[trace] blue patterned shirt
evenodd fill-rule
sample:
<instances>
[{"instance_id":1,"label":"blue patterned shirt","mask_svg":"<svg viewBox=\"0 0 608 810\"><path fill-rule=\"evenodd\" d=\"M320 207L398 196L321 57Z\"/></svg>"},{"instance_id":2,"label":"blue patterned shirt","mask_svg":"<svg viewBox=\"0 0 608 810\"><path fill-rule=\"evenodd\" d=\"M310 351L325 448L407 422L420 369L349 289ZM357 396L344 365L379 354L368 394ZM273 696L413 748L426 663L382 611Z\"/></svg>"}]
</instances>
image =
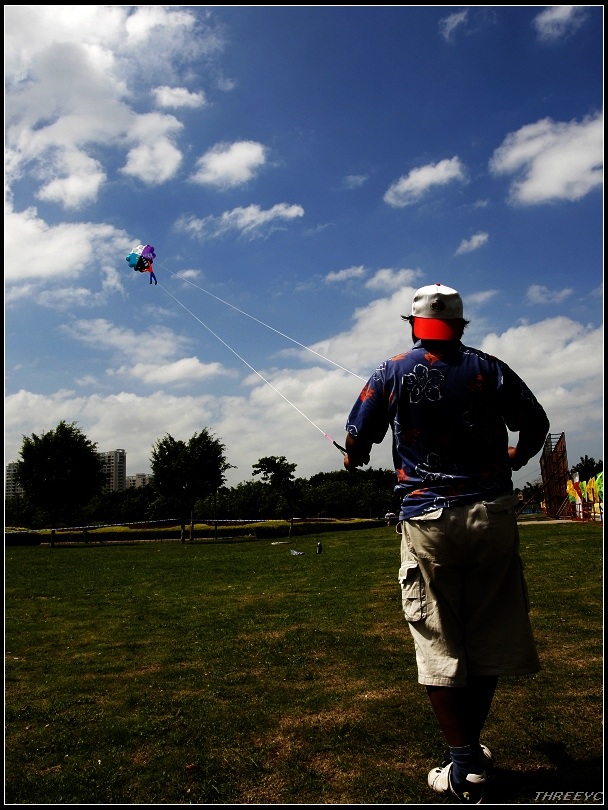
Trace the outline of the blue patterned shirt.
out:
<instances>
[{"instance_id":1,"label":"blue patterned shirt","mask_svg":"<svg viewBox=\"0 0 608 810\"><path fill-rule=\"evenodd\" d=\"M508 430L516 432L531 423L548 422L544 410L523 380L502 361L477 349L468 347L459 342L435 344L432 350L418 340L411 350L385 361L368 380L348 417L345 430L364 444L381 443L390 427L393 434L392 452L397 481L394 491L402 497L400 519L408 519L443 508L495 498L513 491L511 466L508 455Z\"/></svg>"}]
</instances>

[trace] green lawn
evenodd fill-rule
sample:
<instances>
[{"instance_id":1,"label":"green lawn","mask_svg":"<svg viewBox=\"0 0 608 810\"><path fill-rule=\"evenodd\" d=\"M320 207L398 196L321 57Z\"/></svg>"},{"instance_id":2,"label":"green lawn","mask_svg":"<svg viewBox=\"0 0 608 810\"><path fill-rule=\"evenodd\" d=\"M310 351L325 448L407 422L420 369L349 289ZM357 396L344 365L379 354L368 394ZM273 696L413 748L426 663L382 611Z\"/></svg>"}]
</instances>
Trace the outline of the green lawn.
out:
<instances>
[{"instance_id":1,"label":"green lawn","mask_svg":"<svg viewBox=\"0 0 608 810\"><path fill-rule=\"evenodd\" d=\"M399 541L393 526L306 536L286 542L96 544L5 548L5 802L9 804L449 804L428 789L425 774L443 758L444 746L423 687L417 684L413 647L402 612L397 580ZM567 523L521 526L522 550L531 597L531 616L544 669L535 677L503 679L483 739L496 754L497 768L487 803L536 803L557 791L585 792L590 803L603 803L603 731L602 524Z\"/></svg>"}]
</instances>

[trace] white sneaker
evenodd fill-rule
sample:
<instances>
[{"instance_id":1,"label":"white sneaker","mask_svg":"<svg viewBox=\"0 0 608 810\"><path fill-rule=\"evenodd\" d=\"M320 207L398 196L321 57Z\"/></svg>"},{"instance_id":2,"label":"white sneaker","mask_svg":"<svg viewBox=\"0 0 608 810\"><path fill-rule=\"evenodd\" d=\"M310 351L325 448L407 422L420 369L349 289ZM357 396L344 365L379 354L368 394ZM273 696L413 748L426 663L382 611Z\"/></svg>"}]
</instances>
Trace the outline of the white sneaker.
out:
<instances>
[{"instance_id":1,"label":"white sneaker","mask_svg":"<svg viewBox=\"0 0 608 810\"><path fill-rule=\"evenodd\" d=\"M491 751L486 745L480 744L485 761L485 767L491 769L494 765L494 757Z\"/></svg>"},{"instance_id":2,"label":"white sneaker","mask_svg":"<svg viewBox=\"0 0 608 810\"><path fill-rule=\"evenodd\" d=\"M453 764L451 761L446 764L437 767L431 770L428 775L428 784L431 789L440 794L445 795L451 794L464 803L472 803L477 804L482 803L483 797L483 789L487 781L487 775L485 770L480 774L468 774L465 783L457 787L453 786L451 773Z\"/></svg>"}]
</instances>

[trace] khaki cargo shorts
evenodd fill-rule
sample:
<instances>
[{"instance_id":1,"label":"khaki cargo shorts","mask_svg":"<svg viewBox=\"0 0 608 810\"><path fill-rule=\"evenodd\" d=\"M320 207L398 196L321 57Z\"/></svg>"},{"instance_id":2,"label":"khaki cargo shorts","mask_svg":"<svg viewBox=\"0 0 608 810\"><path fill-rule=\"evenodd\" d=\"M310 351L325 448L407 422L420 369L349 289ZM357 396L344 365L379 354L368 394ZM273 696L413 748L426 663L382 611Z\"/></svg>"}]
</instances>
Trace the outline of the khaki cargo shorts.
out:
<instances>
[{"instance_id":1,"label":"khaki cargo shorts","mask_svg":"<svg viewBox=\"0 0 608 810\"><path fill-rule=\"evenodd\" d=\"M401 566L399 572L403 611L415 644L419 683L427 685L466 686L468 677L534 674L541 668L530 624L528 595L519 548L519 538L515 512L516 497L508 495L491 502L482 502L440 510L420 518L401 522Z\"/></svg>"}]
</instances>

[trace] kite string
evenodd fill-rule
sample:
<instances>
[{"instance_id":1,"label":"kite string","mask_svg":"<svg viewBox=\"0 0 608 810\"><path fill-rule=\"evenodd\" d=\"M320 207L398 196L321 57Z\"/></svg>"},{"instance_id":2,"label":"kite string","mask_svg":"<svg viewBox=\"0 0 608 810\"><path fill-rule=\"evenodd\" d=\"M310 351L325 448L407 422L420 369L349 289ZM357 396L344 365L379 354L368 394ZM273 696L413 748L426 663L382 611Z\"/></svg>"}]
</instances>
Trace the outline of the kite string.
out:
<instances>
[{"instance_id":1,"label":"kite string","mask_svg":"<svg viewBox=\"0 0 608 810\"><path fill-rule=\"evenodd\" d=\"M324 360L365 382L367 380L336 362L328 358L311 348L303 344L262 321L196 284L188 279L180 276L173 271L162 264L158 263L160 267L166 270L176 277L209 295L229 307L246 316L283 337Z\"/></svg>"},{"instance_id":2,"label":"kite string","mask_svg":"<svg viewBox=\"0 0 608 810\"><path fill-rule=\"evenodd\" d=\"M252 366L227 343L208 326L162 285L158 285L178 304L215 337L227 348L268 385L291 406L299 413L328 440L344 454L346 454L345 449L339 445L292 402L268 380Z\"/></svg>"}]
</instances>

